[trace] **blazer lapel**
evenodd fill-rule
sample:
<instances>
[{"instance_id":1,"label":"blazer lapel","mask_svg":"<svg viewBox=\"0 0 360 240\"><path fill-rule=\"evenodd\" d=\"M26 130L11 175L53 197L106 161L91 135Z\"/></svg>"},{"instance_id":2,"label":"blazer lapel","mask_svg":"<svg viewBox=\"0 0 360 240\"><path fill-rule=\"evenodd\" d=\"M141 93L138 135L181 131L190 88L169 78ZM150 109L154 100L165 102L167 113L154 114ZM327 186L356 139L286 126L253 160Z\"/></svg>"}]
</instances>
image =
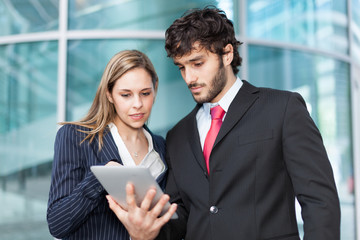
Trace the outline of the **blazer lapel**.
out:
<instances>
[{"instance_id":1,"label":"blazer lapel","mask_svg":"<svg viewBox=\"0 0 360 240\"><path fill-rule=\"evenodd\" d=\"M225 137L228 132L229 132L248 110L258 98L258 94L259 89L245 81L243 81L243 85L235 97L229 108L228 112L223 123L218 135L216 139L213 147ZM189 135L189 140L188 142L196 160L205 173L207 171L206 166L202 150L197 126L196 115L198 111L202 104L198 104L188 116L188 127L185 131L191 132L191 135Z\"/></svg>"},{"instance_id":2,"label":"blazer lapel","mask_svg":"<svg viewBox=\"0 0 360 240\"><path fill-rule=\"evenodd\" d=\"M189 116L188 127L187 131L191 132L188 143L189 143L190 147L195 158L198 163L205 173L206 169L206 166L201 146L199 134L197 126L196 115L199 109L202 105L201 104L197 104L195 108L193 110L188 116Z\"/></svg>"},{"instance_id":3,"label":"blazer lapel","mask_svg":"<svg viewBox=\"0 0 360 240\"><path fill-rule=\"evenodd\" d=\"M122 164L122 161L119 154L118 149L112 136L111 132L107 129L106 129L103 136L103 144L104 142L102 149L99 153L99 157L104 161L102 162L107 162L111 160L115 160Z\"/></svg>"},{"instance_id":4,"label":"blazer lapel","mask_svg":"<svg viewBox=\"0 0 360 240\"><path fill-rule=\"evenodd\" d=\"M223 123L221 127L218 135L215 141L214 146L215 147L217 143L221 141L226 135L235 125L243 116L258 98L259 89L245 81L243 81L243 85L235 97L229 108Z\"/></svg>"}]
</instances>

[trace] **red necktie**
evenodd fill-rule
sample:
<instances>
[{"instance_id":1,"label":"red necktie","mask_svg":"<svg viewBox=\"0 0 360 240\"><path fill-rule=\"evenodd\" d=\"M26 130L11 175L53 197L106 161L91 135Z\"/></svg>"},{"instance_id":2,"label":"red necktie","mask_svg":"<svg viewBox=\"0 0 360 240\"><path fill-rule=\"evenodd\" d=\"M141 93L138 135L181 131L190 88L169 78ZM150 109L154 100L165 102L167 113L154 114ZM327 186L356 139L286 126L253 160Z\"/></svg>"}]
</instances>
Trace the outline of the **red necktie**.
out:
<instances>
[{"instance_id":1,"label":"red necktie","mask_svg":"<svg viewBox=\"0 0 360 240\"><path fill-rule=\"evenodd\" d=\"M225 113L225 112L219 105L210 109L211 117L212 118L210 130L209 130L205 139L204 147L203 152L205 160L208 173L209 175L209 159L212 148L219 131L222 124L222 119Z\"/></svg>"}]
</instances>

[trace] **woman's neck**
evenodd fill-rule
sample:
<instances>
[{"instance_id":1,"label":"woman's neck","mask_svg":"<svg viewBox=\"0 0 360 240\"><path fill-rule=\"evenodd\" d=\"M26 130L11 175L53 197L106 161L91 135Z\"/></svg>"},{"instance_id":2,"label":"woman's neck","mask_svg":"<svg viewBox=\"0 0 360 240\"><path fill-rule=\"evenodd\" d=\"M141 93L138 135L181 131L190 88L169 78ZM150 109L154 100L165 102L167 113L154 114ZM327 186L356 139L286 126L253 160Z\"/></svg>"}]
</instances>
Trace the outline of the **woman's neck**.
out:
<instances>
[{"instance_id":1,"label":"woman's neck","mask_svg":"<svg viewBox=\"0 0 360 240\"><path fill-rule=\"evenodd\" d=\"M131 155L136 165L139 165L148 152L148 141L144 133L143 127L139 128L132 128L124 124L119 121L113 121L116 126L118 130L118 132L128 151Z\"/></svg>"},{"instance_id":2,"label":"woman's neck","mask_svg":"<svg viewBox=\"0 0 360 240\"><path fill-rule=\"evenodd\" d=\"M136 140L144 138L145 136L143 132L143 127L139 128L133 128L121 122L117 117L114 122L122 139L125 141L136 142Z\"/></svg>"}]
</instances>

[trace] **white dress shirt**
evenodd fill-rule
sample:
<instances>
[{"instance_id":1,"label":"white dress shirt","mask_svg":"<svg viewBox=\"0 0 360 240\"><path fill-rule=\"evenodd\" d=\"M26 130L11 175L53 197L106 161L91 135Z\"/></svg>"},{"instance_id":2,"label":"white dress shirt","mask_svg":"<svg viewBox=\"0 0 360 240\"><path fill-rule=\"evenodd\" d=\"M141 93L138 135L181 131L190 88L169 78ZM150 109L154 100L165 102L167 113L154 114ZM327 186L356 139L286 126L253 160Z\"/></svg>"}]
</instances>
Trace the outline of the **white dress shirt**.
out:
<instances>
[{"instance_id":1,"label":"white dress shirt","mask_svg":"<svg viewBox=\"0 0 360 240\"><path fill-rule=\"evenodd\" d=\"M228 109L233 100L240 89L243 83L242 82L238 77L235 82L232 86L222 98L216 103L204 103L200 109L198 111L196 115L197 125L202 149L203 149L206 136L210 128L211 124L211 118L210 109L215 106L220 105L225 112L223 119L224 120L228 111Z\"/></svg>"},{"instance_id":2,"label":"white dress shirt","mask_svg":"<svg viewBox=\"0 0 360 240\"><path fill-rule=\"evenodd\" d=\"M134 166L145 167L149 169L151 174L156 179L159 175L165 171L165 167L164 163L161 159L160 155L157 153L153 147L153 143L152 138L149 132L147 132L143 127L143 131L147 139L148 143L148 152L144 158L137 166L121 137L115 124L110 122L109 127L112 135L118 150L120 156L124 166Z\"/></svg>"}]
</instances>

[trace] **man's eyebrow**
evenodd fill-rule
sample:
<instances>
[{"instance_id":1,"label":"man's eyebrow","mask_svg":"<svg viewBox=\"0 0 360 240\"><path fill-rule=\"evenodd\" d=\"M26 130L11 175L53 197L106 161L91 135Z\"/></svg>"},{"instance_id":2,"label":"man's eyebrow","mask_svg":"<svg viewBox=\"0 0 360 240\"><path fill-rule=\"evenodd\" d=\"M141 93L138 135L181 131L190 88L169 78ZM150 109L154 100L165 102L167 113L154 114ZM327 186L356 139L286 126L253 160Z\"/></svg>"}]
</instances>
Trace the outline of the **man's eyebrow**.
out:
<instances>
[{"instance_id":1,"label":"man's eyebrow","mask_svg":"<svg viewBox=\"0 0 360 240\"><path fill-rule=\"evenodd\" d=\"M189 60L189 62L192 62L201 60L205 57L202 55L201 55L194 57L194 58Z\"/></svg>"},{"instance_id":2,"label":"man's eyebrow","mask_svg":"<svg viewBox=\"0 0 360 240\"><path fill-rule=\"evenodd\" d=\"M179 66L177 65L182 65L178 62L174 61L174 63L173 61L174 65Z\"/></svg>"},{"instance_id":3,"label":"man's eyebrow","mask_svg":"<svg viewBox=\"0 0 360 240\"><path fill-rule=\"evenodd\" d=\"M186 63L195 62L203 59L205 57L202 55L198 55L200 56L195 56L195 57L184 62ZM176 61L174 61L174 64L177 65L182 65L182 64Z\"/></svg>"}]
</instances>

